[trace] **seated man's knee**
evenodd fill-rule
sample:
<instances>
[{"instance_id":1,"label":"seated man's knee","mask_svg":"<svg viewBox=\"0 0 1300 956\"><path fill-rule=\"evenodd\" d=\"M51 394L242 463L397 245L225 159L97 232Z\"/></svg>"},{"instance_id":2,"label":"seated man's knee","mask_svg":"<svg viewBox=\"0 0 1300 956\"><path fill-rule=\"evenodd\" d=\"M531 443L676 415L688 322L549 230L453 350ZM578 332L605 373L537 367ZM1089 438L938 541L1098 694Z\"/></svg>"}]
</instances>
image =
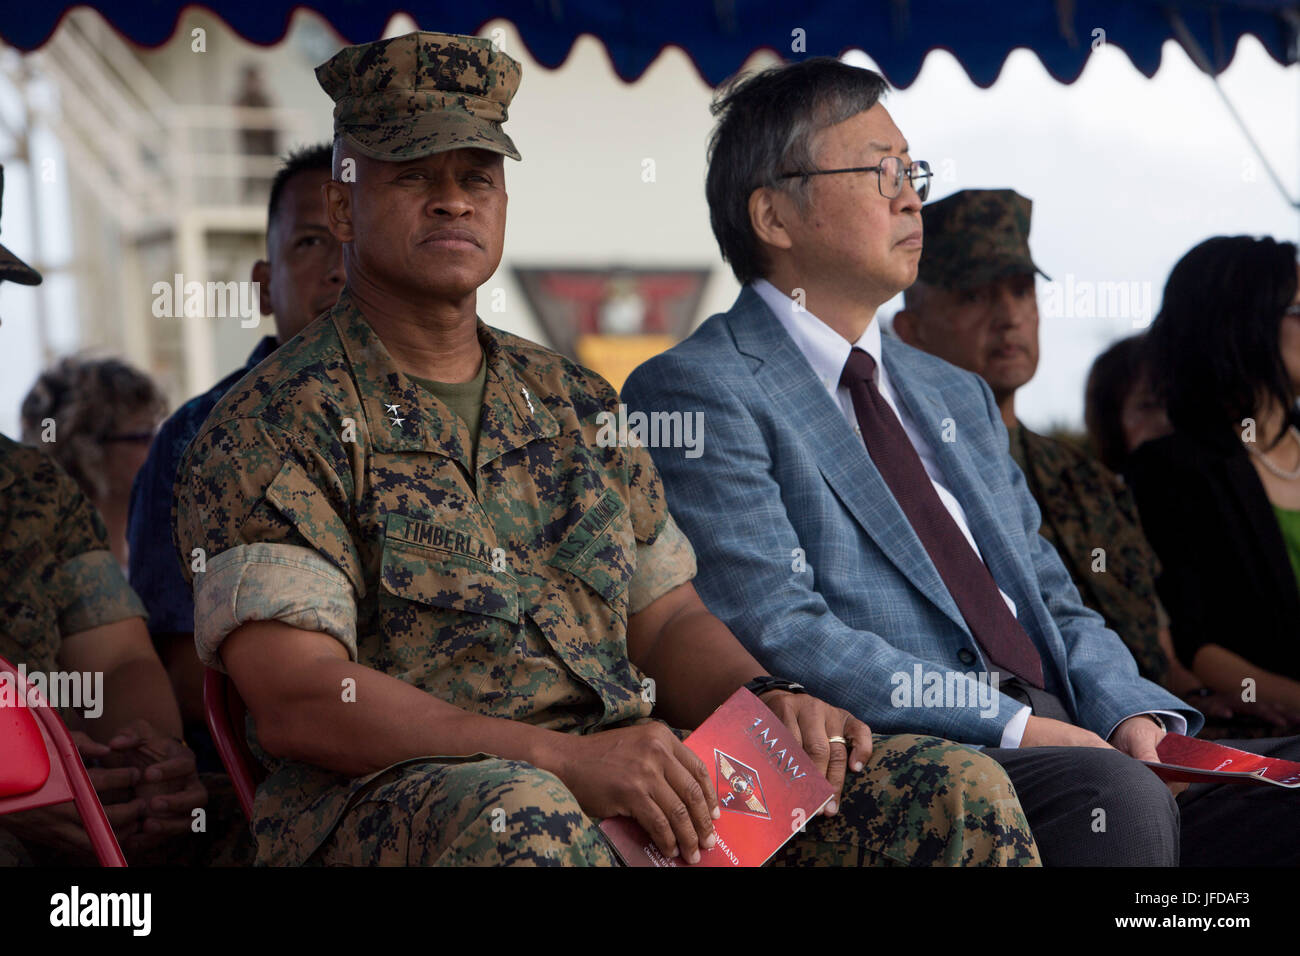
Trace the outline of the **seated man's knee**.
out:
<instances>
[{"instance_id":1,"label":"seated man's knee","mask_svg":"<svg viewBox=\"0 0 1300 956\"><path fill-rule=\"evenodd\" d=\"M1040 857L1014 787L1003 768L991 758L969 747L935 737L902 734L876 738L867 773L887 775L879 783L895 793L903 821L903 829L913 833L907 848L907 862L914 865L1036 865ZM891 810L878 800L875 805L876 812Z\"/></svg>"},{"instance_id":2,"label":"seated man's knee","mask_svg":"<svg viewBox=\"0 0 1300 956\"><path fill-rule=\"evenodd\" d=\"M449 839L438 862L451 865L524 865L603 864L611 862L592 821L586 816L575 797L556 775L520 761L494 759L467 764L457 768L453 781L430 807L434 816L448 816Z\"/></svg>"},{"instance_id":3,"label":"seated man's knee","mask_svg":"<svg viewBox=\"0 0 1300 956\"><path fill-rule=\"evenodd\" d=\"M1050 756L1043 797L1033 810L1035 831L1047 865L1126 866L1177 866L1179 861L1179 810L1167 786L1147 766L1115 749L1079 747L1060 749Z\"/></svg>"},{"instance_id":4,"label":"seated man's knee","mask_svg":"<svg viewBox=\"0 0 1300 956\"><path fill-rule=\"evenodd\" d=\"M1160 821L1177 828L1178 808L1169 787L1144 764L1117 750L1096 748L1078 748L1076 778L1095 798L1099 807L1127 807L1154 821Z\"/></svg>"},{"instance_id":5,"label":"seated man's knee","mask_svg":"<svg viewBox=\"0 0 1300 956\"><path fill-rule=\"evenodd\" d=\"M1002 766L978 750L947 740L923 735L901 734L886 739L887 760L891 766L953 800L984 802L995 808L1017 803L1014 787Z\"/></svg>"}]
</instances>

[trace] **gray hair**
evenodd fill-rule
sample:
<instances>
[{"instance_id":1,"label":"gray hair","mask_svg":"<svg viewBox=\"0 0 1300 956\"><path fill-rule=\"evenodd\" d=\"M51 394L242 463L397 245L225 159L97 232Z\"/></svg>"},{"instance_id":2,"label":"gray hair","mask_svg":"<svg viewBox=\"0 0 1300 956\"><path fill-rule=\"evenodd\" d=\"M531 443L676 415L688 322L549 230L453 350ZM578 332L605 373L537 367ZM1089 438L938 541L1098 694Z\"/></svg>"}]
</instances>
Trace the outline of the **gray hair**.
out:
<instances>
[{"instance_id":1,"label":"gray hair","mask_svg":"<svg viewBox=\"0 0 1300 956\"><path fill-rule=\"evenodd\" d=\"M71 356L62 359L39 376L23 400L21 407L22 440L51 455L92 501L98 501L106 493L105 464L109 453L103 441L120 428L123 419L142 413L150 414L157 424L167 413L167 400L149 375L118 359ZM57 441L45 442L40 439L47 418L57 422Z\"/></svg>"},{"instance_id":2,"label":"gray hair","mask_svg":"<svg viewBox=\"0 0 1300 956\"><path fill-rule=\"evenodd\" d=\"M784 173L810 171L815 168L814 156L821 132L876 105L889 88L886 79L871 70L851 66L829 57L815 57L804 61L733 78L719 92L710 110L719 119L709 139L706 188L711 224L721 252L742 284L764 276L767 266L760 241L753 231L747 206L754 189L765 187L787 190L802 213L807 211L809 199L807 178L781 179Z\"/></svg>"}]
</instances>

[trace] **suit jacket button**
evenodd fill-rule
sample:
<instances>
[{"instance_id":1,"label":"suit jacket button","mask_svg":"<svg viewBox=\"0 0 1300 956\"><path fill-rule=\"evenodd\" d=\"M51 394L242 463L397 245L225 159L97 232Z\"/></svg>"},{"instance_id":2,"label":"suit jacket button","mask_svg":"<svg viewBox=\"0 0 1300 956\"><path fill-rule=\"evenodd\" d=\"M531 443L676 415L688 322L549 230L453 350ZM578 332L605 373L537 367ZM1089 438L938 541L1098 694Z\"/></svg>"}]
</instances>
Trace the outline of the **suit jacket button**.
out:
<instances>
[{"instance_id":1,"label":"suit jacket button","mask_svg":"<svg viewBox=\"0 0 1300 956\"><path fill-rule=\"evenodd\" d=\"M963 648L958 653L958 658L961 663L968 666L974 664L976 660L976 655L969 649Z\"/></svg>"}]
</instances>

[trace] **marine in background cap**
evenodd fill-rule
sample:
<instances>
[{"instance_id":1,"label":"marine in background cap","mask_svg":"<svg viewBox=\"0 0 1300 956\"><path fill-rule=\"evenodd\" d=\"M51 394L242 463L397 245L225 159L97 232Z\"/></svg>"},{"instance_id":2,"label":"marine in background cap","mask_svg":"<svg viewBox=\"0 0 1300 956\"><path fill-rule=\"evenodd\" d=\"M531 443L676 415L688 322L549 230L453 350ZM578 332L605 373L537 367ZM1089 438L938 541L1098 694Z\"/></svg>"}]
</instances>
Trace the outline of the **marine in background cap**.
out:
<instances>
[{"instance_id":1,"label":"marine in background cap","mask_svg":"<svg viewBox=\"0 0 1300 956\"><path fill-rule=\"evenodd\" d=\"M335 137L343 136L358 153L377 160L405 161L459 148L478 147L520 160L520 153L502 127L521 78L521 65L483 38L422 31L346 48L316 69L317 80L334 101Z\"/></svg>"},{"instance_id":2,"label":"marine in background cap","mask_svg":"<svg viewBox=\"0 0 1300 956\"><path fill-rule=\"evenodd\" d=\"M0 281L11 281L26 285L39 285L42 281L41 275L11 252L8 248L0 243ZM0 211L3 204L4 180L3 166L0 164Z\"/></svg>"},{"instance_id":3,"label":"marine in background cap","mask_svg":"<svg viewBox=\"0 0 1300 956\"><path fill-rule=\"evenodd\" d=\"M1032 260L1028 244L1033 201L1009 189L960 190L923 208L924 247L918 270L918 281L937 288L961 291L977 287L1008 276L1040 274L1048 278Z\"/></svg>"},{"instance_id":4,"label":"marine in background cap","mask_svg":"<svg viewBox=\"0 0 1300 956\"><path fill-rule=\"evenodd\" d=\"M1038 315L1034 283L1034 273L1045 275L1032 260L1028 244L1032 201L1009 189L961 191L923 208L924 243L916 283L905 292L905 308L894 317L894 330L902 340L982 376L990 385L1008 428L1015 428L1014 393L1034 376L1038 361Z\"/></svg>"}]
</instances>

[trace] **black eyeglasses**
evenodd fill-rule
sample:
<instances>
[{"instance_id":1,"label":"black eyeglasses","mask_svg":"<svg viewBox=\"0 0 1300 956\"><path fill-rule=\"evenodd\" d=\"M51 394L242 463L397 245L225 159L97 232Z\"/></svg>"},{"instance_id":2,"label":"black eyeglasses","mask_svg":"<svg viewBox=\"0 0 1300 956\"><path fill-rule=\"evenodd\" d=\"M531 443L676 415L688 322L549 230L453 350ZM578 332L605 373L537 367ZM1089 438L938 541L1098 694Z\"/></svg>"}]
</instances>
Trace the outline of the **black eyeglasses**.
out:
<instances>
[{"instance_id":1,"label":"black eyeglasses","mask_svg":"<svg viewBox=\"0 0 1300 956\"><path fill-rule=\"evenodd\" d=\"M779 179L806 178L816 175L820 175L861 172L877 172L878 188L881 195L887 199L894 199L901 193L903 180L905 176L917 193L919 198L923 202L927 199L932 175L928 162L924 161L916 161L905 167L901 159L893 156L886 156L875 166L870 166L782 173Z\"/></svg>"}]
</instances>

